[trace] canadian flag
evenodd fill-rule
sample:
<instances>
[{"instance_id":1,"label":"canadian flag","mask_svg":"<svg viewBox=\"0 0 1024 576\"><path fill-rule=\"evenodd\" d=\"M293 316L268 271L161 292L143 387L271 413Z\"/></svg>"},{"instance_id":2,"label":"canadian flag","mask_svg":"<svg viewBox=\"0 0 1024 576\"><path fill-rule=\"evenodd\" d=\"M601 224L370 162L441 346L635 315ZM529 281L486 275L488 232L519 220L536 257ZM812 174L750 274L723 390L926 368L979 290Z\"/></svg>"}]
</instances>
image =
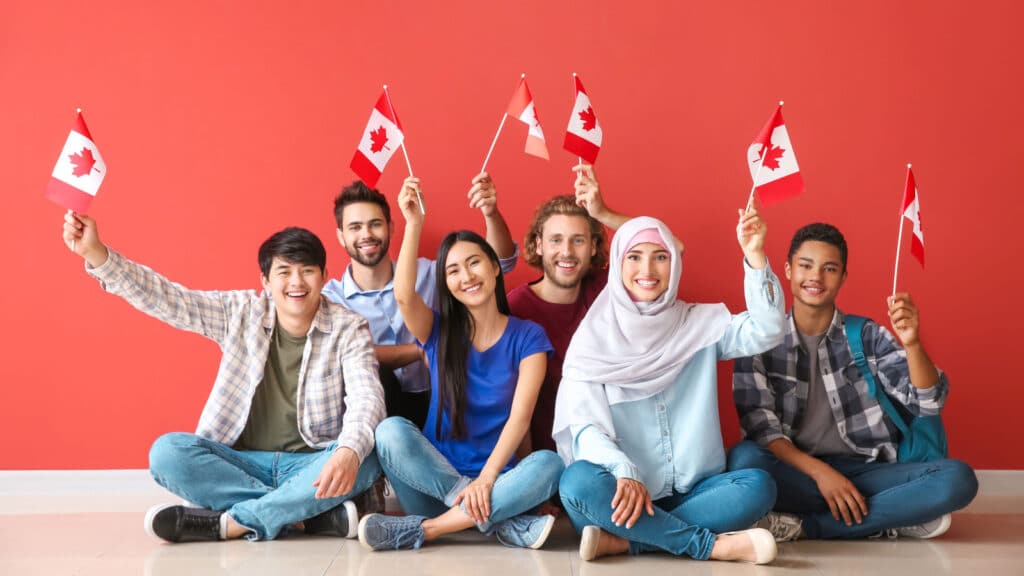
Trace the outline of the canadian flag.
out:
<instances>
[{"instance_id":1,"label":"canadian flag","mask_svg":"<svg viewBox=\"0 0 1024 576\"><path fill-rule=\"evenodd\" d=\"M924 240L922 227L918 193L915 179L912 172L911 166L908 163L907 178L902 207L902 217L911 221L913 225L913 235L911 245L911 253L924 267Z\"/></svg>"},{"instance_id":2,"label":"canadian flag","mask_svg":"<svg viewBox=\"0 0 1024 576\"><path fill-rule=\"evenodd\" d=\"M525 149L526 153L545 159L549 159L544 136L536 112L533 100L524 76L518 85L508 106L507 113L511 116L526 124L529 128Z\"/></svg>"},{"instance_id":3,"label":"canadian flag","mask_svg":"<svg viewBox=\"0 0 1024 576\"><path fill-rule=\"evenodd\" d=\"M86 213L106 174L106 166L92 138L79 109L76 115L75 125L71 130L52 172L50 181L47 187L46 197L63 206L82 214Z\"/></svg>"},{"instance_id":4,"label":"canadian flag","mask_svg":"<svg viewBox=\"0 0 1024 576\"><path fill-rule=\"evenodd\" d=\"M595 161L601 146L603 133L590 100L578 76L573 73L575 88L575 101L565 136L563 147L592 165Z\"/></svg>"},{"instance_id":5,"label":"canadian flag","mask_svg":"<svg viewBox=\"0 0 1024 576\"><path fill-rule=\"evenodd\" d=\"M749 147L747 155L748 165L755 188L763 205L769 205L802 193L805 188L787 130L781 112L781 101L770 119Z\"/></svg>"},{"instance_id":6,"label":"canadian flag","mask_svg":"<svg viewBox=\"0 0 1024 576\"><path fill-rule=\"evenodd\" d=\"M371 188L375 186L388 162L405 140L399 119L391 104L386 86L373 109L356 151L350 164L351 168L364 183Z\"/></svg>"}]
</instances>

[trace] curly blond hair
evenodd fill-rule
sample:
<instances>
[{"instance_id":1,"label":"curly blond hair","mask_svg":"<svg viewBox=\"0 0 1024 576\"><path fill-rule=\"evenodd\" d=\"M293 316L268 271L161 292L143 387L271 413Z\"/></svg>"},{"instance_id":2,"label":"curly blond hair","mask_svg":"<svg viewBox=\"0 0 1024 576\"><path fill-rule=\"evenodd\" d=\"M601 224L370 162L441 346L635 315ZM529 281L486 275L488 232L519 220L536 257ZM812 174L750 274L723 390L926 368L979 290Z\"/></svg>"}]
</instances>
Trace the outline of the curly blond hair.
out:
<instances>
[{"instance_id":1,"label":"curly blond hair","mask_svg":"<svg viewBox=\"0 0 1024 576\"><path fill-rule=\"evenodd\" d=\"M557 214L582 217L587 220L592 236L595 240L596 252L591 261L591 271L603 269L606 265L608 260L608 239L604 226L597 220L589 215L587 211L576 204L576 199L574 195L560 195L552 198L538 207L529 229L524 238L523 244L525 261L532 267L539 269L543 268L542 259L535 249L538 239L542 237L543 226L550 217Z\"/></svg>"}]
</instances>

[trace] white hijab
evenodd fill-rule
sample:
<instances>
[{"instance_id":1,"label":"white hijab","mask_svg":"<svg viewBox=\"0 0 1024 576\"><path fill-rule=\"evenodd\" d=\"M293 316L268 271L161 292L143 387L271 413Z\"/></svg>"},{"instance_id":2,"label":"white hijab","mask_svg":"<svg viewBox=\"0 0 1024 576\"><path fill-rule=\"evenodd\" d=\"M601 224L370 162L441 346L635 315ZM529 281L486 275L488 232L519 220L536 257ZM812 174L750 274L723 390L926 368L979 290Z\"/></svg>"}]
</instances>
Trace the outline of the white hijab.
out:
<instances>
[{"instance_id":1,"label":"white hijab","mask_svg":"<svg viewBox=\"0 0 1024 576\"><path fill-rule=\"evenodd\" d=\"M608 282L591 307L573 337L567 351L556 402L553 434L559 453L567 464L572 462L570 427L590 424L597 427L610 438L617 439L609 407L614 404L644 399L654 395L671 385L694 354L722 338L732 317L724 304L688 304L677 299L681 273L681 258L670 230L659 220L647 216L629 220L619 228L611 243ZM630 241L640 232L652 228L656 229L671 254L671 272L667 289L654 302L634 302L622 282L622 261Z\"/></svg>"}]
</instances>

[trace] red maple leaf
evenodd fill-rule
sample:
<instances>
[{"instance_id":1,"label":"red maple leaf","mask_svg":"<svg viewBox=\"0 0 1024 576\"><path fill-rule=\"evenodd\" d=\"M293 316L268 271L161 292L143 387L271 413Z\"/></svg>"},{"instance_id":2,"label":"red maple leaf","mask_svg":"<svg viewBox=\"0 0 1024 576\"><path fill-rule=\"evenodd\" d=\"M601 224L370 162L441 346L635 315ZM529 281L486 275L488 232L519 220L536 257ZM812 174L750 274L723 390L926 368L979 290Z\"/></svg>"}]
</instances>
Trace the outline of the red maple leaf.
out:
<instances>
[{"instance_id":1,"label":"red maple leaf","mask_svg":"<svg viewBox=\"0 0 1024 576\"><path fill-rule=\"evenodd\" d=\"M385 127L382 125L377 129L370 132L371 139L372 145L371 143L370 151L374 153L390 149L386 146L388 139Z\"/></svg>"},{"instance_id":2,"label":"red maple leaf","mask_svg":"<svg viewBox=\"0 0 1024 576\"><path fill-rule=\"evenodd\" d=\"M762 149L764 156L763 167L772 170L779 168L779 161L786 151L786 150L778 146L774 146L766 151L764 147ZM756 162L760 162L760 158L759 160Z\"/></svg>"},{"instance_id":3,"label":"red maple leaf","mask_svg":"<svg viewBox=\"0 0 1024 576\"><path fill-rule=\"evenodd\" d=\"M94 169L94 165L96 161L91 150L83 147L81 151L75 154L69 155L69 160L74 166L72 174L79 177L88 175Z\"/></svg>"},{"instance_id":4,"label":"red maple leaf","mask_svg":"<svg viewBox=\"0 0 1024 576\"><path fill-rule=\"evenodd\" d=\"M596 127L597 121L596 116L593 111L589 105L588 108L578 113L583 125L583 129L588 131L592 130Z\"/></svg>"}]
</instances>

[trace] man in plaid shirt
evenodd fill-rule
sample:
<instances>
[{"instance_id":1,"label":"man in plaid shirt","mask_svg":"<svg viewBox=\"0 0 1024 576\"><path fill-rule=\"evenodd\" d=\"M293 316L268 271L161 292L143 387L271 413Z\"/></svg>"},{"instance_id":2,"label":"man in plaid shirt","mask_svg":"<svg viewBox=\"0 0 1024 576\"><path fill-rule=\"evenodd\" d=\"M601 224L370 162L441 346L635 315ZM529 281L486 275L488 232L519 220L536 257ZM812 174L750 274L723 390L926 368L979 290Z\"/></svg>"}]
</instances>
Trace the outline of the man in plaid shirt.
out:
<instances>
[{"instance_id":1,"label":"man in plaid shirt","mask_svg":"<svg viewBox=\"0 0 1024 576\"><path fill-rule=\"evenodd\" d=\"M856 538L875 535L933 538L945 532L950 526L950 513L967 505L977 493L977 481L972 469L961 461L947 459L922 463L895 462L900 433L868 389L867 382L852 357L845 332L844 316L834 303L847 274L847 246L842 234L831 225L818 223L799 229L792 240L784 272L791 283L793 302L785 343L765 353L735 361L733 393L745 439L730 451L728 469L761 468L772 474L779 492L774 510L760 523L782 541L800 538ZM912 415L938 415L948 395L949 381L933 364L920 341L918 311L908 294L900 293L888 299L889 322L899 341L888 330L869 320L863 329L864 353L877 376L876 381L888 396Z\"/></svg>"},{"instance_id":2,"label":"man in plaid shirt","mask_svg":"<svg viewBox=\"0 0 1024 576\"><path fill-rule=\"evenodd\" d=\"M145 523L146 531L171 543L236 538L273 539L289 526L301 524L306 532L354 537L359 504L374 513L382 503L368 490L381 473L373 448L373 431L384 415L384 405L370 333L365 319L320 297L325 278L326 253L320 240L308 230L291 227L271 236L258 250L264 291L195 291L171 282L150 269L127 259L100 242L94 219L68 211L62 235L67 246L86 261L86 270L108 291L121 297L134 307L177 328L198 333L217 342L223 353L219 370L195 434L173 433L159 437L150 451L150 468L156 482L196 506L162 505L149 509Z\"/></svg>"}]
</instances>

